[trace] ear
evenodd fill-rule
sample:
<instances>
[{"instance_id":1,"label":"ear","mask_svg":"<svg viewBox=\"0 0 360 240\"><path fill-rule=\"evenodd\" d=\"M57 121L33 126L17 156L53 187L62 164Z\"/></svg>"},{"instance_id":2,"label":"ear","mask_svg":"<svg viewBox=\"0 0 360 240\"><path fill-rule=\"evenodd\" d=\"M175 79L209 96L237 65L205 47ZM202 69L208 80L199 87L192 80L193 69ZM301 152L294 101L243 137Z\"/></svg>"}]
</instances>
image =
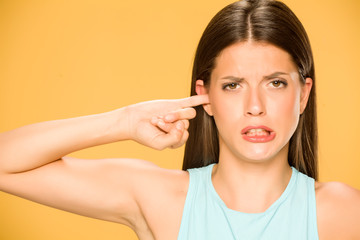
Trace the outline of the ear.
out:
<instances>
[{"instance_id":1,"label":"ear","mask_svg":"<svg viewBox=\"0 0 360 240\"><path fill-rule=\"evenodd\" d=\"M313 81L311 78L306 78L305 80L305 84L302 86L300 98L300 113L301 115L304 111L306 107L311 90L312 89Z\"/></svg>"},{"instance_id":2,"label":"ear","mask_svg":"<svg viewBox=\"0 0 360 240\"><path fill-rule=\"evenodd\" d=\"M197 94L199 95L203 95L208 94L208 90L204 84L204 81L202 80L196 80L196 84L195 89ZM206 111L208 115L213 116L212 109L211 110L211 105L210 103L208 104L204 104L203 107L205 111Z\"/></svg>"}]
</instances>

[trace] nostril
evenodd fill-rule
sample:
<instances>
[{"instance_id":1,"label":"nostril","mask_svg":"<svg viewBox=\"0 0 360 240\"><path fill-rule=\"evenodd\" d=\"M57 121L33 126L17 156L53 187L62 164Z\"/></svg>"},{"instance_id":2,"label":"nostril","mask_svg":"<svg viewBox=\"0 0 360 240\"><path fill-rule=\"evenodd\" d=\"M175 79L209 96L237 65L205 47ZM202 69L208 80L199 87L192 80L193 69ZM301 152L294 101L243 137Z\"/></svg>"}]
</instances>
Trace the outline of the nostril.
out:
<instances>
[{"instance_id":1,"label":"nostril","mask_svg":"<svg viewBox=\"0 0 360 240\"><path fill-rule=\"evenodd\" d=\"M264 113L264 111L248 111L247 114L250 115L258 116L259 115L263 115Z\"/></svg>"},{"instance_id":2,"label":"nostril","mask_svg":"<svg viewBox=\"0 0 360 240\"><path fill-rule=\"evenodd\" d=\"M260 112L247 112L247 114L245 115L252 116L254 117L255 116L263 116L264 114L264 112L262 111Z\"/></svg>"}]
</instances>

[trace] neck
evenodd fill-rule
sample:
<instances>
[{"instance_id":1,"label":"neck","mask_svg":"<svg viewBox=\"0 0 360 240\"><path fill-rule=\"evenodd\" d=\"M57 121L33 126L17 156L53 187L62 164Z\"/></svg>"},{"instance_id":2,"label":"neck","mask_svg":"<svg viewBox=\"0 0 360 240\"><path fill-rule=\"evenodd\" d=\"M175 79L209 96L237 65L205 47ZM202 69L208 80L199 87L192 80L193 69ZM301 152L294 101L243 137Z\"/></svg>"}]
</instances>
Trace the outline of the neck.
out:
<instances>
[{"instance_id":1,"label":"neck","mask_svg":"<svg viewBox=\"0 0 360 240\"><path fill-rule=\"evenodd\" d=\"M212 180L216 191L228 207L234 210L250 213L263 212L275 202L279 198L286 188L291 177L292 171L287 160L288 149L286 145L273 159L260 162L246 161L234 158L220 154L219 163L213 168Z\"/></svg>"}]
</instances>

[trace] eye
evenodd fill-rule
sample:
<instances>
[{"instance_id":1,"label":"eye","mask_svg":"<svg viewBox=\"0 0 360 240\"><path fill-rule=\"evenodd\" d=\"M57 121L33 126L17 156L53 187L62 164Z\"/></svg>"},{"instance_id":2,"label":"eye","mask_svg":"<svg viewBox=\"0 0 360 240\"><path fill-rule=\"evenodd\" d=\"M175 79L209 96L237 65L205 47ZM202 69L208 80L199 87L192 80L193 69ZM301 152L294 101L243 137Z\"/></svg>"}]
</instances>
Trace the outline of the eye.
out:
<instances>
[{"instance_id":1,"label":"eye","mask_svg":"<svg viewBox=\"0 0 360 240\"><path fill-rule=\"evenodd\" d=\"M223 89L226 90L234 90L238 88L239 86L239 84L234 82L235 83L228 83L223 85Z\"/></svg>"},{"instance_id":2,"label":"eye","mask_svg":"<svg viewBox=\"0 0 360 240\"><path fill-rule=\"evenodd\" d=\"M272 86L272 87L277 88L285 87L287 86L287 82L285 81L279 80L275 80L270 83Z\"/></svg>"}]
</instances>

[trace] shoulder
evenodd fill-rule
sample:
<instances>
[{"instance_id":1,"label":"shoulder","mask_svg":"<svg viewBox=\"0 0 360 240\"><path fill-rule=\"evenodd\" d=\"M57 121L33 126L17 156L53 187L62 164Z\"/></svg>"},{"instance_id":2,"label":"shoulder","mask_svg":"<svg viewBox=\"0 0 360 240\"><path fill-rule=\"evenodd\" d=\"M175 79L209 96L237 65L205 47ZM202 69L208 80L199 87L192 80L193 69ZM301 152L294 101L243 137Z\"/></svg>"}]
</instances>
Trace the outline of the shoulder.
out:
<instances>
[{"instance_id":1,"label":"shoulder","mask_svg":"<svg viewBox=\"0 0 360 240\"><path fill-rule=\"evenodd\" d=\"M360 191L344 183L338 182L316 182L315 187L316 195L321 204L335 204L341 206L345 203L350 204L345 207L348 209L353 208L354 210L358 207L360 211L360 206L359 202L360 198Z\"/></svg>"},{"instance_id":2,"label":"shoulder","mask_svg":"<svg viewBox=\"0 0 360 240\"><path fill-rule=\"evenodd\" d=\"M315 185L317 208L318 226L320 239L360 239L360 230L354 223L360 222L360 191L346 184L339 182L328 182L324 183L316 182Z\"/></svg>"},{"instance_id":3,"label":"shoulder","mask_svg":"<svg viewBox=\"0 0 360 240\"><path fill-rule=\"evenodd\" d=\"M134 196L139 207L140 215L145 221L145 224L139 224L136 228L137 234L141 235L141 232L146 232L149 228L155 239L173 239L176 235L180 227L182 215L189 184L189 174L187 171L162 168L152 163L141 161L143 160L134 160L132 168L132 175L137 177L128 180L133 181ZM134 222L141 223L141 219L134 219Z\"/></svg>"},{"instance_id":4,"label":"shoulder","mask_svg":"<svg viewBox=\"0 0 360 240\"><path fill-rule=\"evenodd\" d=\"M144 160L134 159L104 159L88 160L72 158L64 158L66 165L71 165L71 169L79 169L96 181L96 185L110 190L112 194L104 198L120 199L114 212L126 219L126 225L130 226L141 237L147 236L153 234L156 239L172 239L179 227L181 219L183 206L185 202L189 181L189 175L187 171L162 168L153 163ZM164 229L165 224L168 228ZM166 237L171 234L170 238Z\"/></svg>"}]
</instances>

